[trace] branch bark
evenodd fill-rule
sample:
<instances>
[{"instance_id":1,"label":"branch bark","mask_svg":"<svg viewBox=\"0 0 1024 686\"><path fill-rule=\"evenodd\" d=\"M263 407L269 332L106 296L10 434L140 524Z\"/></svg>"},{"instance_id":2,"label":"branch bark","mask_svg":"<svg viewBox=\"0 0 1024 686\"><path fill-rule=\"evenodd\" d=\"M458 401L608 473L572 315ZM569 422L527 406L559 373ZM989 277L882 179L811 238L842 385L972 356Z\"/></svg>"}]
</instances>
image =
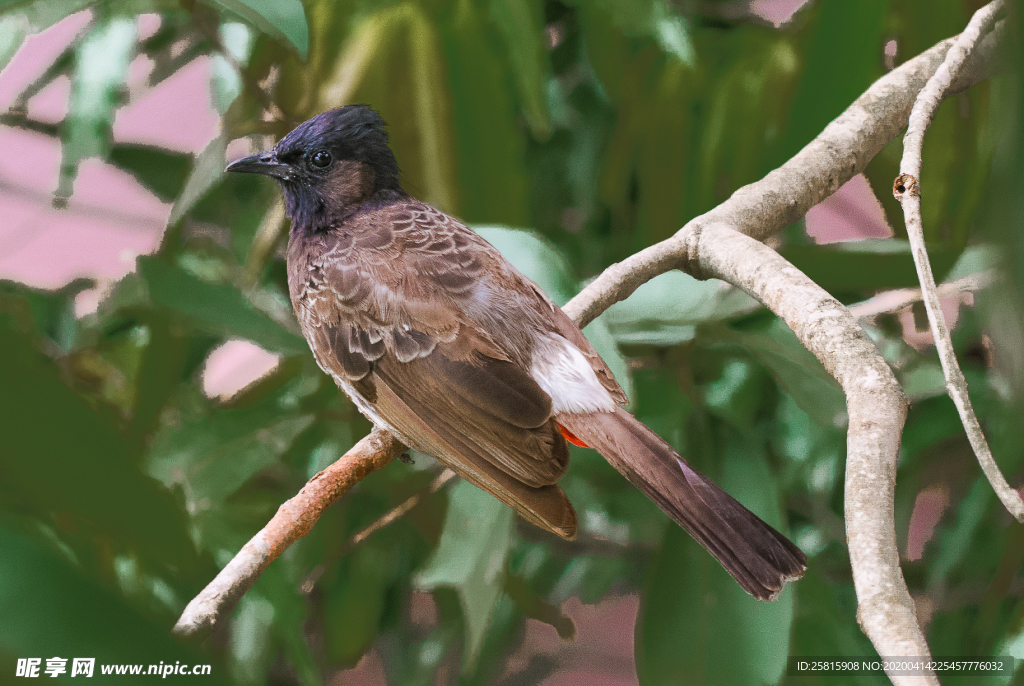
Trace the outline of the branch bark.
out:
<instances>
[{"instance_id":1,"label":"branch bark","mask_svg":"<svg viewBox=\"0 0 1024 686\"><path fill-rule=\"evenodd\" d=\"M970 443L984 473L1003 505L1020 522L1024 523L1024 503L1017 491L1009 485L994 459L970 399L966 380L958 364L940 302L925 243L921 207L920 179L924 136L955 75L959 72L982 38L984 32L1003 8L1003 0L995 0L977 11L962 34L958 37L940 66L918 95L909 118L899 176L894 183L894 194L901 204L914 260L922 290L925 307L936 348L944 374L947 391L956 406Z\"/></svg>"},{"instance_id":2,"label":"branch bark","mask_svg":"<svg viewBox=\"0 0 1024 686\"><path fill-rule=\"evenodd\" d=\"M270 522L245 545L204 590L189 603L174 627L173 633L181 637L209 633L249 589L266 567L294 542L308 533L325 510L371 472L388 464L405 450L405 446L386 431L376 428L337 461L313 477L294 497L282 504Z\"/></svg>"},{"instance_id":3,"label":"branch bark","mask_svg":"<svg viewBox=\"0 0 1024 686\"><path fill-rule=\"evenodd\" d=\"M903 392L893 373L850 311L772 249L720 222L688 235L689 271L724 280L745 290L787 323L804 346L816 356L845 391L849 416L845 496L845 514L848 544L858 600L858 621L881 656L927 656L931 654L916 619L916 609L900 570L894 519L894 493L901 435L908 407ZM939 684L933 673L924 677L890 676L894 684Z\"/></svg>"}]
</instances>

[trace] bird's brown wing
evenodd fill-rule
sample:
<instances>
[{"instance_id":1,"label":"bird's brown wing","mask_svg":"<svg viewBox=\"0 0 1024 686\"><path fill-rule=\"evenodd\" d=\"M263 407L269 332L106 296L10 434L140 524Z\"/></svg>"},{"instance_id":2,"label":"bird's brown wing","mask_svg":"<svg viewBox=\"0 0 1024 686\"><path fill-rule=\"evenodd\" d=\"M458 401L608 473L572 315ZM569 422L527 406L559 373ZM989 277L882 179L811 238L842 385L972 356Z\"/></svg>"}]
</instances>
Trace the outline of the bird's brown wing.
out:
<instances>
[{"instance_id":1,"label":"bird's brown wing","mask_svg":"<svg viewBox=\"0 0 1024 686\"><path fill-rule=\"evenodd\" d=\"M308 263L306 283L292 291L300 321L321 366L361 395L375 413L414 446L435 455L466 478L504 500L531 521L568 537L575 531L575 513L556 483L567 467L568 451L552 417L551 401L522 365L514 363L487 333L472 324L463 307L482 278L494 272L496 253L482 239L436 210L415 202L367 215L362 224L331 235Z\"/></svg>"}]
</instances>

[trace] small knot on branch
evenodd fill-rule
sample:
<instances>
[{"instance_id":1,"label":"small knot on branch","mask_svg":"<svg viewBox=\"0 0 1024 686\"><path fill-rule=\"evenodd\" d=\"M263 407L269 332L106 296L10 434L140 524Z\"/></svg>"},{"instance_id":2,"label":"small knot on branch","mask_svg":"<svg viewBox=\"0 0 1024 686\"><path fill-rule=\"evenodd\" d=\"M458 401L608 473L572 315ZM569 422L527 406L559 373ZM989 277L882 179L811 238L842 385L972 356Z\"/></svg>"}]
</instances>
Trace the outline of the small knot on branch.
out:
<instances>
[{"instance_id":1,"label":"small knot on branch","mask_svg":"<svg viewBox=\"0 0 1024 686\"><path fill-rule=\"evenodd\" d=\"M893 194L896 199L901 200L906 195L913 197L919 197L920 193L918 181L913 175L903 173L896 178L893 185Z\"/></svg>"}]
</instances>

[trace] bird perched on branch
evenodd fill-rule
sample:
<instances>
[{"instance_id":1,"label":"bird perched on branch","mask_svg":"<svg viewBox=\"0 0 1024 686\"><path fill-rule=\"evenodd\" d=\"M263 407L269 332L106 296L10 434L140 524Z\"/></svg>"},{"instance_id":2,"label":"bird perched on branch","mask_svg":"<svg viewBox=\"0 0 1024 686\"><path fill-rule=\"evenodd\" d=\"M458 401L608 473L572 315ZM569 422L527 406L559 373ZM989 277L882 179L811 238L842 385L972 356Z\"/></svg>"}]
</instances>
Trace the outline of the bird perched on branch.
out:
<instances>
[{"instance_id":1,"label":"bird perched on branch","mask_svg":"<svg viewBox=\"0 0 1024 686\"><path fill-rule=\"evenodd\" d=\"M667 443L621 407L628 400L608 368L574 322L494 248L465 225L404 192L382 119L369 107L356 105L325 112L296 127L273 150L234 161L226 171L271 175L281 184L292 223L287 258L290 297L300 325L317 361L373 423L392 432L406 444L434 456L464 478L505 502L531 523L571 540L578 525L573 507L557 483L568 467L568 442L594 448L711 552L748 592L760 599L773 599L786 583L803 575L807 558L795 545L690 466Z\"/></svg>"}]
</instances>

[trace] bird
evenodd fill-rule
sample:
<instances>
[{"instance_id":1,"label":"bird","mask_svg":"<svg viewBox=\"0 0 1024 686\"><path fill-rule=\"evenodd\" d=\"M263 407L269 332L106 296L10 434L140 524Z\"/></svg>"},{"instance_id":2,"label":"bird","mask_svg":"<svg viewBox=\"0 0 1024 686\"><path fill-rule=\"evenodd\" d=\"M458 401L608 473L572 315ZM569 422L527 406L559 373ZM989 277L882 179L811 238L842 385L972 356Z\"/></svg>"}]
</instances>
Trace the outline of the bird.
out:
<instances>
[{"instance_id":1,"label":"bird","mask_svg":"<svg viewBox=\"0 0 1024 686\"><path fill-rule=\"evenodd\" d=\"M371 422L395 435L404 444L435 457L461 477L512 507L526 521L568 540L576 537L577 513L557 481L567 472L571 444L594 448L712 554L748 593L761 600L774 600L787 583L803 576L807 559L801 549L692 467L668 443L626 411L627 396L581 330L538 286L514 268L495 248L462 222L406 193L382 117L368 105L349 105L318 114L289 132L271 149L229 163L225 171L266 175L279 181L291 223L287 251L288 290L297 320L318 364Z\"/></svg>"}]
</instances>

